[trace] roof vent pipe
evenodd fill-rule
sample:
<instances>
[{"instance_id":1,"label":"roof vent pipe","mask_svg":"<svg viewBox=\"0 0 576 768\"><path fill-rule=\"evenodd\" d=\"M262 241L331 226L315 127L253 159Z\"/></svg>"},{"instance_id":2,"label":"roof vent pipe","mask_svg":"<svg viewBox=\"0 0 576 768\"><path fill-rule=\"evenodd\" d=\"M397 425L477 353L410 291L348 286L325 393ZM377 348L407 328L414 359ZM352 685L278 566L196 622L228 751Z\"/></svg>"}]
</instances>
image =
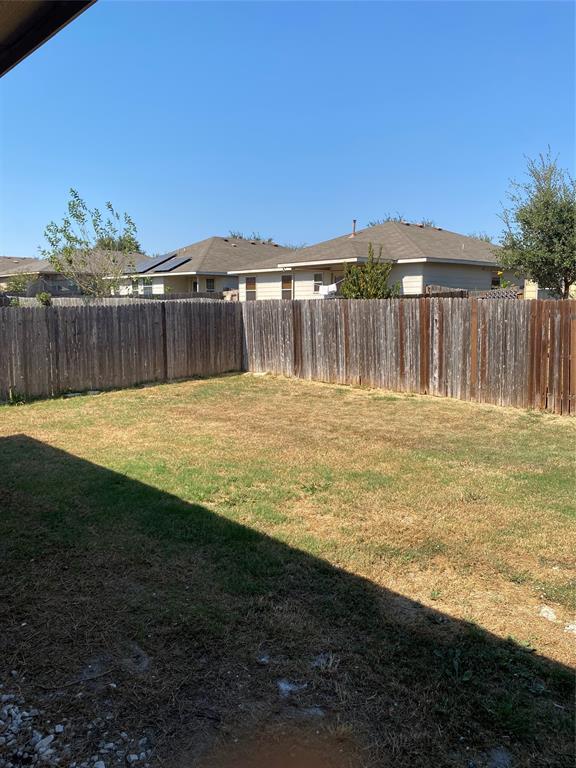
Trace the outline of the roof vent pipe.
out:
<instances>
[{"instance_id":1,"label":"roof vent pipe","mask_svg":"<svg viewBox=\"0 0 576 768\"><path fill-rule=\"evenodd\" d=\"M353 224L352 231L351 235L348 237L352 238L356 236L356 228L357 220L355 219L353 219L352 224Z\"/></svg>"}]
</instances>

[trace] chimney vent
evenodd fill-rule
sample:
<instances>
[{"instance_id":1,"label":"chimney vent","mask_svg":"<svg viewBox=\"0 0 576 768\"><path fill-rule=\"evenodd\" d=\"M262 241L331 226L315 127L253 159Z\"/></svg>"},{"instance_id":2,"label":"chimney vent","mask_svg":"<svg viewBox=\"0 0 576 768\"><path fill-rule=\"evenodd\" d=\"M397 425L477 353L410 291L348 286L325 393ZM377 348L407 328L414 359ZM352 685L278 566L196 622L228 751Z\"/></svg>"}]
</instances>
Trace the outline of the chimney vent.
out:
<instances>
[{"instance_id":1,"label":"chimney vent","mask_svg":"<svg viewBox=\"0 0 576 768\"><path fill-rule=\"evenodd\" d=\"M350 236L348 237L353 238L356 236L356 228L357 220L355 219L354 218L352 224L353 222L352 232Z\"/></svg>"}]
</instances>

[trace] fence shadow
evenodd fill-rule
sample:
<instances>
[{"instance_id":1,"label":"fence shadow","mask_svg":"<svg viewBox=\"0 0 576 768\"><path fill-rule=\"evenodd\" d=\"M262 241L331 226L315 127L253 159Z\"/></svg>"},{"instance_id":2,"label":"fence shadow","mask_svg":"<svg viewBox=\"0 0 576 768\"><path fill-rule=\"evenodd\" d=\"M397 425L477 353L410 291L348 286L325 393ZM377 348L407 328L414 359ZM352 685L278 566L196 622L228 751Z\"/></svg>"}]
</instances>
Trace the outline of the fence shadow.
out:
<instances>
[{"instance_id":1,"label":"fence shadow","mask_svg":"<svg viewBox=\"0 0 576 768\"><path fill-rule=\"evenodd\" d=\"M177 766L224 765L225 757L212 764L207 756L215 743L232 744L243 735L258 733L270 744L280 732L292 743L314 737L320 765L423 766L571 766L571 670L516 645L387 590L213 512L24 436L0 438L0 560L4 565L0 588L0 683L16 687L30 707L37 706L55 723L66 717L77 734L74 759L89 759L103 739L113 741L121 731L154 744L156 765ZM268 758L267 767L306 764L301 752L295 764ZM238 758L229 765L249 765Z\"/></svg>"}]
</instances>

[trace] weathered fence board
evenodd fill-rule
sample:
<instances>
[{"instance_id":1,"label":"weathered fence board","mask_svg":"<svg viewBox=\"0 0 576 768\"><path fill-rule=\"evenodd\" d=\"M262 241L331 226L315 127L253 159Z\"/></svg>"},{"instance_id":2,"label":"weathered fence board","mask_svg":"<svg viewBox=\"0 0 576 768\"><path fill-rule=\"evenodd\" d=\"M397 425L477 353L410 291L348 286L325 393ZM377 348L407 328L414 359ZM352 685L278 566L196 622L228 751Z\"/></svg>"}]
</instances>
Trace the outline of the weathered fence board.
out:
<instances>
[{"instance_id":1,"label":"weathered fence board","mask_svg":"<svg viewBox=\"0 0 576 768\"><path fill-rule=\"evenodd\" d=\"M0 400L52 396L67 392L128 387L147 382L158 382L201 375L210 375L241 369L242 348L241 311L237 303L195 300L191 301L145 302L67 306L0 308Z\"/></svg>"},{"instance_id":2,"label":"weathered fence board","mask_svg":"<svg viewBox=\"0 0 576 768\"><path fill-rule=\"evenodd\" d=\"M488 301L454 298L419 298L413 301L397 300L346 300L285 302L273 301L247 302L242 305L244 325L243 369L344 384L358 384L404 392L417 392L501 405L536 408L560 414L576 414L576 301L524 301L510 300Z\"/></svg>"},{"instance_id":3,"label":"weathered fence board","mask_svg":"<svg viewBox=\"0 0 576 768\"><path fill-rule=\"evenodd\" d=\"M341 384L357 384L403 392L415 392L495 404L536 408L562 414L576 413L576 301L485 301L474 299L432 297L403 300L260 301L241 304L207 300L156 302L131 300L91 304L0 308L0 400L49 396L72 391L114 388L243 370L267 372Z\"/></svg>"}]
</instances>

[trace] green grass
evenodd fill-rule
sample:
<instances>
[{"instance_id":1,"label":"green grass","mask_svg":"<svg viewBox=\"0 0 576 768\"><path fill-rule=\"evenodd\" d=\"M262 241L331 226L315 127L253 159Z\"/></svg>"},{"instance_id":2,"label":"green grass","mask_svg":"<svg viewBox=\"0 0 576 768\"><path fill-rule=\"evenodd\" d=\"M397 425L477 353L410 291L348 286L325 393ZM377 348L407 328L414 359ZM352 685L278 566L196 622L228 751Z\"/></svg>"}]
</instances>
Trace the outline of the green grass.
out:
<instances>
[{"instance_id":1,"label":"green grass","mask_svg":"<svg viewBox=\"0 0 576 768\"><path fill-rule=\"evenodd\" d=\"M350 735L359 765L461 765L497 744L508 744L517 766L568 766L570 748L571 635L563 631L574 607L574 425L570 420L455 402L248 376L228 377L0 408L0 554L4 571L0 609L0 681L13 669L24 669L33 696L35 686L73 678L93 654L121 655L126 642L137 641L153 661L150 672L133 679L119 673L113 702L106 689L78 700L76 688L66 689L47 707L53 716L92 719L111 707L115 718L140 730L156 723L157 756L172 766L191 741L207 746L277 725L300 730L311 707L322 706L327 716L313 729ZM309 686L287 703L278 697L276 683L279 678L306 681ZM198 705L217 714L211 731L197 715ZM556 610L556 624L538 616L543 600ZM339 661L330 665L310 666L320 653ZM263 649L271 657L267 665L257 663Z\"/></svg>"}]
</instances>

